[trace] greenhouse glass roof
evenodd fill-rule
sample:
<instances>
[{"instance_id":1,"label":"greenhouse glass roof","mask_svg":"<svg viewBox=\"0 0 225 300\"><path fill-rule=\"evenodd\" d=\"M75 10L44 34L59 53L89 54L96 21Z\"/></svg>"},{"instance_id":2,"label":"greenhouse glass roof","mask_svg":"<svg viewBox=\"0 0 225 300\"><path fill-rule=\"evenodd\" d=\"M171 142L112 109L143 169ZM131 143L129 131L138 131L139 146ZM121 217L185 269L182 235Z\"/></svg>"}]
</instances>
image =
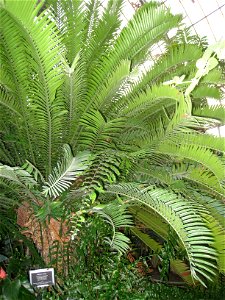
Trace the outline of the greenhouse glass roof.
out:
<instances>
[{"instance_id":1,"label":"greenhouse glass roof","mask_svg":"<svg viewBox=\"0 0 225 300\"><path fill-rule=\"evenodd\" d=\"M209 44L214 44L221 40L225 40L225 0L154 0L171 9L171 12L175 14L182 14L185 27L188 27L192 34L196 34L200 36L200 38L205 38ZM125 26L127 22L132 16L137 9L146 2L150 2L152 0L126 0L124 4L123 15L123 26ZM164 51L164 42L162 41L153 46L150 54L152 59L156 58L161 55ZM218 135L225 137L225 126L222 127L213 129L208 132ZM208 99L209 103L213 105L219 102L218 100ZM176 34L176 29L169 32L168 37L169 38ZM102 4L104 7L108 0L102 0ZM219 101L225 105L225 99ZM224 88L224 95L225 93L225 86Z\"/></svg>"}]
</instances>

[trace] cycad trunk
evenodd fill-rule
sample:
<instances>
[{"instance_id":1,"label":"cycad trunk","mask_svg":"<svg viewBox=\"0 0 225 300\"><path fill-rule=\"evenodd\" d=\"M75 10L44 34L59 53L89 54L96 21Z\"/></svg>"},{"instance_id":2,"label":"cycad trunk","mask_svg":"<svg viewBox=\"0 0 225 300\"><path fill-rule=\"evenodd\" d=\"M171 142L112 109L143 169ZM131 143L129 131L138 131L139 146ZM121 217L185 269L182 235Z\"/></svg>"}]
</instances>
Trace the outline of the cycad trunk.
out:
<instances>
[{"instance_id":1,"label":"cycad trunk","mask_svg":"<svg viewBox=\"0 0 225 300\"><path fill-rule=\"evenodd\" d=\"M62 268L62 262L57 261L57 257L59 254L59 252L63 252L64 245L70 240L65 222L64 223L60 220L56 220L52 218L48 221L46 220L45 224L41 224L41 223L37 218L34 213L34 211L28 202L23 202L21 206L17 209L17 224L23 229L22 233L33 241L37 249L41 255L46 265L50 264L57 268L59 272ZM53 251L54 245L57 245L57 253Z\"/></svg>"}]
</instances>

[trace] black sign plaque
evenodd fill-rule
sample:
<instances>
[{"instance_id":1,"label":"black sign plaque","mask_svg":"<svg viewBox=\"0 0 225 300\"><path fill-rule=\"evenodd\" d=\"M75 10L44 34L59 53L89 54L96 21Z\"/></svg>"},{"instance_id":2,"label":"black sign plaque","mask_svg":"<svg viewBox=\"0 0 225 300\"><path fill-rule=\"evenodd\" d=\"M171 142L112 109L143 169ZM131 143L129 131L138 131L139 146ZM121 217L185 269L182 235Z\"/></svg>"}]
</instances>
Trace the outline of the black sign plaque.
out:
<instances>
[{"instance_id":1,"label":"black sign plaque","mask_svg":"<svg viewBox=\"0 0 225 300\"><path fill-rule=\"evenodd\" d=\"M53 285L55 284L54 271L54 269L52 268L46 268L44 269L30 270L29 272L29 276L31 285L38 287L44 287L48 286Z\"/></svg>"}]
</instances>

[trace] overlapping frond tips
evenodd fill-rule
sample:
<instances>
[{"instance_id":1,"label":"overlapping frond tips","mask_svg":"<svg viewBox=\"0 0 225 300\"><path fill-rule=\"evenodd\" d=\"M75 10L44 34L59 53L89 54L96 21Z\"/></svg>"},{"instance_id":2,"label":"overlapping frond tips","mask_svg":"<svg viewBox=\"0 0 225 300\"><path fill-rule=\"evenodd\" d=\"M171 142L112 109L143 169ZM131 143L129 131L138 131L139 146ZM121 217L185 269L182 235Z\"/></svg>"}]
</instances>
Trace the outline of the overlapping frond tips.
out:
<instances>
[{"instance_id":1,"label":"overlapping frond tips","mask_svg":"<svg viewBox=\"0 0 225 300\"><path fill-rule=\"evenodd\" d=\"M170 106L174 106L178 101L178 104L183 96L176 88L161 85L159 86L153 86L140 94L138 97L129 102L128 106L126 102L125 104L126 98L124 98L124 103L119 103L119 105L117 108L117 102L114 107L116 113L120 115L124 115L128 114L129 117L134 117L139 116L137 117L143 120L143 117L148 117L152 115L156 114L160 111L164 112L163 108L167 109L166 108Z\"/></svg>"},{"instance_id":2,"label":"overlapping frond tips","mask_svg":"<svg viewBox=\"0 0 225 300\"><path fill-rule=\"evenodd\" d=\"M119 177L120 175L120 166L122 161L122 157L116 152L118 151L112 151L109 150L101 152L93 158L92 163L90 167L87 171L86 175L83 182L83 189L89 193L94 191L92 190L99 191L103 191L107 183L115 183Z\"/></svg>"}]
</instances>

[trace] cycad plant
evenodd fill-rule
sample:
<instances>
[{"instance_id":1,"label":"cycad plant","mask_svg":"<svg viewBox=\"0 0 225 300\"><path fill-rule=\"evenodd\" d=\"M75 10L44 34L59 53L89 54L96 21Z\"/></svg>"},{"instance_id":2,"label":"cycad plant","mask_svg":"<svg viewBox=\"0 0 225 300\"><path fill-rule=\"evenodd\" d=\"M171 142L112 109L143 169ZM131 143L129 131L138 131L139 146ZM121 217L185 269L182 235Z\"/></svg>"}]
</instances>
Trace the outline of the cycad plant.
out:
<instances>
[{"instance_id":1,"label":"cycad plant","mask_svg":"<svg viewBox=\"0 0 225 300\"><path fill-rule=\"evenodd\" d=\"M31 237L47 262L51 246L56 245L61 249L71 247L79 233L79 226L89 217L96 213L112 225L112 236L106 242L123 254L128 248L128 238L117 230L132 223L126 207L133 214L135 225L130 230L155 251L161 251L164 246L142 231L143 225L172 245L174 252L170 260L172 267L182 274L190 272L191 279L202 283L215 277L220 272L224 273L224 156L224 142L221 138L208 135L205 130L224 122L224 112L221 104L211 107L207 105L206 97L221 98L220 85L224 83L223 72L216 59L223 58L222 43L205 51L197 41L186 43L179 39L168 40L168 31L179 26L182 16L171 14L169 10L154 2L143 5L124 28L121 20L122 0L109 0L104 8L99 0L17 1L1 1L1 48L0 101L1 109L0 128L1 226L7 226L9 210L17 208L17 223L26 228L25 233ZM151 57L152 50L158 41L166 43L166 52L149 65L143 63ZM73 256L71 251L67 258L70 262Z\"/></svg>"}]
</instances>

